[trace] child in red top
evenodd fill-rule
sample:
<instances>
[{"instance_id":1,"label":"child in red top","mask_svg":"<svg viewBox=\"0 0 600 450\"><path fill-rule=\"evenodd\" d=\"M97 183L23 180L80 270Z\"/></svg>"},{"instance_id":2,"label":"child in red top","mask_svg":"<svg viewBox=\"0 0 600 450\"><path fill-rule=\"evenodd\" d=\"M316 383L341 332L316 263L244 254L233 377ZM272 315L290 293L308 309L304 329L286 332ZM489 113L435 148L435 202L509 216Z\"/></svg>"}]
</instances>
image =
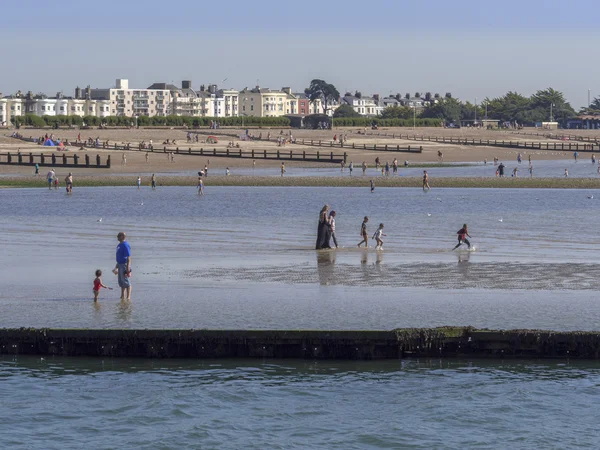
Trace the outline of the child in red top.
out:
<instances>
[{"instance_id":1,"label":"child in red top","mask_svg":"<svg viewBox=\"0 0 600 450\"><path fill-rule=\"evenodd\" d=\"M457 232L458 238L458 243L454 248L453 250L457 249L462 243L467 243L469 250L471 246L469 240L465 238L467 237L465 236L471 237L468 233L468 229L467 224L464 224L462 228Z\"/></svg>"},{"instance_id":2,"label":"child in red top","mask_svg":"<svg viewBox=\"0 0 600 450\"><path fill-rule=\"evenodd\" d=\"M99 293L101 288L103 287L110 290L113 288L108 287L102 283L101 277L102 275L102 271L97 269L95 273L96 277L94 280L93 285L94 301L96 302L98 299Z\"/></svg>"}]
</instances>

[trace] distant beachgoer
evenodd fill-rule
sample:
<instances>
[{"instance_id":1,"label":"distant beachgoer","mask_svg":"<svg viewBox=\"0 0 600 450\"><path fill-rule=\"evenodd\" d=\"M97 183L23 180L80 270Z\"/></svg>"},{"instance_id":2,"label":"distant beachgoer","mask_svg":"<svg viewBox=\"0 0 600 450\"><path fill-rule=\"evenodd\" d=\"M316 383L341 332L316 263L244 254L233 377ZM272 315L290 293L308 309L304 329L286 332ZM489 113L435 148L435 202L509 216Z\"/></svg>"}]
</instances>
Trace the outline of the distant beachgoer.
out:
<instances>
[{"instance_id":1,"label":"distant beachgoer","mask_svg":"<svg viewBox=\"0 0 600 450\"><path fill-rule=\"evenodd\" d=\"M376 169L378 169L380 164L380 160L379 157L376 157L375 161Z\"/></svg>"},{"instance_id":2,"label":"distant beachgoer","mask_svg":"<svg viewBox=\"0 0 600 450\"><path fill-rule=\"evenodd\" d=\"M35 167L35 176L39 176L39 166L36 162Z\"/></svg>"},{"instance_id":3,"label":"distant beachgoer","mask_svg":"<svg viewBox=\"0 0 600 450\"><path fill-rule=\"evenodd\" d=\"M72 194L73 178L72 173L69 173L67 177L65 179L66 184L66 188L67 194L71 195Z\"/></svg>"},{"instance_id":4,"label":"distant beachgoer","mask_svg":"<svg viewBox=\"0 0 600 450\"><path fill-rule=\"evenodd\" d=\"M454 248L453 250L457 249L463 243L467 244L467 245L470 250L471 245L468 239L466 239L467 235L470 239L471 236L468 233L468 229L467 224L464 224L462 228L457 232L458 238L458 243Z\"/></svg>"},{"instance_id":5,"label":"distant beachgoer","mask_svg":"<svg viewBox=\"0 0 600 450\"><path fill-rule=\"evenodd\" d=\"M283 177L286 172L285 166L284 162L282 162L280 168L281 176Z\"/></svg>"},{"instance_id":6,"label":"distant beachgoer","mask_svg":"<svg viewBox=\"0 0 600 450\"><path fill-rule=\"evenodd\" d=\"M592 164L595 164L596 162L595 154L592 154L591 159Z\"/></svg>"},{"instance_id":7,"label":"distant beachgoer","mask_svg":"<svg viewBox=\"0 0 600 450\"><path fill-rule=\"evenodd\" d=\"M226 167L226 176L229 176L230 175L230 171L229 167Z\"/></svg>"},{"instance_id":8,"label":"distant beachgoer","mask_svg":"<svg viewBox=\"0 0 600 450\"><path fill-rule=\"evenodd\" d=\"M368 216L365 216L361 225L360 232L360 236L364 239L356 245L360 248L363 243L364 243L366 248L368 248L368 241L367 224L369 220Z\"/></svg>"},{"instance_id":9,"label":"distant beachgoer","mask_svg":"<svg viewBox=\"0 0 600 450\"><path fill-rule=\"evenodd\" d=\"M335 211L331 211L329 215L329 222L331 233L331 237L335 246L335 248L338 248L338 243L336 238L335 229L335 221L336 213Z\"/></svg>"},{"instance_id":10,"label":"distant beachgoer","mask_svg":"<svg viewBox=\"0 0 600 450\"><path fill-rule=\"evenodd\" d=\"M441 162L439 163L443 162L443 153L440 151L438 151L438 162Z\"/></svg>"},{"instance_id":11,"label":"distant beachgoer","mask_svg":"<svg viewBox=\"0 0 600 450\"><path fill-rule=\"evenodd\" d=\"M52 169L48 172L47 177L47 179L49 190L51 190L52 186L53 179L56 177L55 173L53 169Z\"/></svg>"},{"instance_id":12,"label":"distant beachgoer","mask_svg":"<svg viewBox=\"0 0 600 450\"><path fill-rule=\"evenodd\" d=\"M513 170L512 175L512 177L518 177L518 169L516 166Z\"/></svg>"},{"instance_id":13,"label":"distant beachgoer","mask_svg":"<svg viewBox=\"0 0 600 450\"><path fill-rule=\"evenodd\" d=\"M112 272L118 276L118 283L121 288L121 300L131 300L131 280L130 282L131 274L131 248L129 244L126 240L126 236L124 232L119 232L117 236L119 243L116 249L116 265Z\"/></svg>"},{"instance_id":14,"label":"distant beachgoer","mask_svg":"<svg viewBox=\"0 0 600 450\"><path fill-rule=\"evenodd\" d=\"M101 288L112 290L113 289L103 284L101 277L102 275L102 271L100 270L96 270L95 274L96 278L94 279L93 286L94 301L95 303L98 299L99 293Z\"/></svg>"},{"instance_id":15,"label":"distant beachgoer","mask_svg":"<svg viewBox=\"0 0 600 450\"><path fill-rule=\"evenodd\" d=\"M343 174L345 167L345 162L343 159L340 164L340 169Z\"/></svg>"},{"instance_id":16,"label":"distant beachgoer","mask_svg":"<svg viewBox=\"0 0 600 450\"><path fill-rule=\"evenodd\" d=\"M208 176L208 165L205 165L204 170L204 175L207 176Z\"/></svg>"},{"instance_id":17,"label":"distant beachgoer","mask_svg":"<svg viewBox=\"0 0 600 450\"><path fill-rule=\"evenodd\" d=\"M431 189L429 183L429 176L426 170L424 170L423 173L424 173L423 178L423 190L425 191L426 189L429 190Z\"/></svg>"},{"instance_id":18,"label":"distant beachgoer","mask_svg":"<svg viewBox=\"0 0 600 450\"><path fill-rule=\"evenodd\" d=\"M331 248L330 244L331 234L331 230L330 223L328 217L329 205L324 205L319 214L318 228L317 233L316 249L327 249Z\"/></svg>"},{"instance_id":19,"label":"distant beachgoer","mask_svg":"<svg viewBox=\"0 0 600 450\"><path fill-rule=\"evenodd\" d=\"M353 163L354 162L350 161L349 166L348 166L350 175L351 177L353 170Z\"/></svg>"},{"instance_id":20,"label":"distant beachgoer","mask_svg":"<svg viewBox=\"0 0 600 450\"><path fill-rule=\"evenodd\" d=\"M198 195L204 195L204 183L202 177L203 173L202 172L198 172L198 183L197 185Z\"/></svg>"},{"instance_id":21,"label":"distant beachgoer","mask_svg":"<svg viewBox=\"0 0 600 450\"><path fill-rule=\"evenodd\" d=\"M521 164L522 162L522 157L521 153L518 153L517 160L518 164Z\"/></svg>"},{"instance_id":22,"label":"distant beachgoer","mask_svg":"<svg viewBox=\"0 0 600 450\"><path fill-rule=\"evenodd\" d=\"M385 175L388 176L389 176L390 172L390 165L388 161L386 161L385 168Z\"/></svg>"},{"instance_id":23,"label":"distant beachgoer","mask_svg":"<svg viewBox=\"0 0 600 450\"><path fill-rule=\"evenodd\" d=\"M578 155L579 156L577 151L576 150L573 154L573 156L576 163L578 159Z\"/></svg>"},{"instance_id":24,"label":"distant beachgoer","mask_svg":"<svg viewBox=\"0 0 600 450\"><path fill-rule=\"evenodd\" d=\"M533 165L530 165L529 168L530 177L534 176L533 175L534 168Z\"/></svg>"},{"instance_id":25,"label":"distant beachgoer","mask_svg":"<svg viewBox=\"0 0 600 450\"><path fill-rule=\"evenodd\" d=\"M137 185L137 189L140 190L141 188L141 177L139 176L138 175L136 183Z\"/></svg>"},{"instance_id":26,"label":"distant beachgoer","mask_svg":"<svg viewBox=\"0 0 600 450\"><path fill-rule=\"evenodd\" d=\"M149 161L149 152L146 152L145 155L145 162L148 163Z\"/></svg>"},{"instance_id":27,"label":"distant beachgoer","mask_svg":"<svg viewBox=\"0 0 600 450\"><path fill-rule=\"evenodd\" d=\"M125 166L126 166L127 161L126 157L126 153L124 152L122 155L122 165Z\"/></svg>"},{"instance_id":28,"label":"distant beachgoer","mask_svg":"<svg viewBox=\"0 0 600 450\"><path fill-rule=\"evenodd\" d=\"M59 189L59 179L56 175L54 178L54 189L57 190Z\"/></svg>"},{"instance_id":29,"label":"distant beachgoer","mask_svg":"<svg viewBox=\"0 0 600 450\"><path fill-rule=\"evenodd\" d=\"M151 186L152 190L155 190L156 188L156 176L153 172L151 179Z\"/></svg>"},{"instance_id":30,"label":"distant beachgoer","mask_svg":"<svg viewBox=\"0 0 600 450\"><path fill-rule=\"evenodd\" d=\"M363 161L362 164L362 172L363 176L365 175L367 168L367 166L366 161Z\"/></svg>"},{"instance_id":31,"label":"distant beachgoer","mask_svg":"<svg viewBox=\"0 0 600 450\"><path fill-rule=\"evenodd\" d=\"M408 167L409 165L409 163L406 159L404 162L404 167Z\"/></svg>"},{"instance_id":32,"label":"distant beachgoer","mask_svg":"<svg viewBox=\"0 0 600 450\"><path fill-rule=\"evenodd\" d=\"M370 183L370 192L373 193L375 189L374 181L371 178Z\"/></svg>"},{"instance_id":33,"label":"distant beachgoer","mask_svg":"<svg viewBox=\"0 0 600 450\"><path fill-rule=\"evenodd\" d=\"M568 177L569 175L568 170L569 169L565 168L564 173L564 177Z\"/></svg>"},{"instance_id":34,"label":"distant beachgoer","mask_svg":"<svg viewBox=\"0 0 600 450\"><path fill-rule=\"evenodd\" d=\"M504 177L504 171L505 167L502 162L498 166L498 171L499 177Z\"/></svg>"},{"instance_id":35,"label":"distant beachgoer","mask_svg":"<svg viewBox=\"0 0 600 450\"><path fill-rule=\"evenodd\" d=\"M398 171L398 161L395 157L392 163L392 167L393 173L397 173Z\"/></svg>"},{"instance_id":36,"label":"distant beachgoer","mask_svg":"<svg viewBox=\"0 0 600 450\"><path fill-rule=\"evenodd\" d=\"M528 156L528 161L531 166L532 161L531 160L531 155Z\"/></svg>"},{"instance_id":37,"label":"distant beachgoer","mask_svg":"<svg viewBox=\"0 0 600 450\"><path fill-rule=\"evenodd\" d=\"M387 235L383 234L384 225L385 224L381 223L376 231L373 236L373 239L375 239L377 244L375 248L376 249L383 250L383 243L382 236L386 236Z\"/></svg>"}]
</instances>

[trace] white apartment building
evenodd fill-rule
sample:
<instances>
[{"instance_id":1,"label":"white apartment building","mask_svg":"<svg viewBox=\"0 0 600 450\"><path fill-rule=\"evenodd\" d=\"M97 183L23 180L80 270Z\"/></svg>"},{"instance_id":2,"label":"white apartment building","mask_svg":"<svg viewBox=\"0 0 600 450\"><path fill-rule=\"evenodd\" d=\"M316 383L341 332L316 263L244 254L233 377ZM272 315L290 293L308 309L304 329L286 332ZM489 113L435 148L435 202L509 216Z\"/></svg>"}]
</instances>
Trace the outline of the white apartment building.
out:
<instances>
[{"instance_id":1,"label":"white apartment building","mask_svg":"<svg viewBox=\"0 0 600 450\"><path fill-rule=\"evenodd\" d=\"M170 113L171 93L169 89L130 89L129 84L127 79L116 79L115 88L103 89L90 89L90 98L93 100L108 100L110 103L110 116L125 116L129 117L142 116L165 116Z\"/></svg>"},{"instance_id":2,"label":"white apartment building","mask_svg":"<svg viewBox=\"0 0 600 450\"><path fill-rule=\"evenodd\" d=\"M272 90L268 88L257 87L253 89L246 88L239 92L239 100L240 108L239 115L244 116L267 117L280 117L286 115L286 111L288 98L288 93L281 90Z\"/></svg>"},{"instance_id":3,"label":"white apartment building","mask_svg":"<svg viewBox=\"0 0 600 450\"><path fill-rule=\"evenodd\" d=\"M351 95L347 95L342 98L342 104L346 104L353 107L354 111L361 115L370 116L375 116L378 110L378 106L374 99L375 98L362 96L358 97Z\"/></svg>"},{"instance_id":4,"label":"white apartment building","mask_svg":"<svg viewBox=\"0 0 600 450\"><path fill-rule=\"evenodd\" d=\"M21 116L25 114L25 106L24 99L17 97L13 96L9 97L0 98L0 126L9 126L13 117ZM20 95L20 92L17 94Z\"/></svg>"}]
</instances>

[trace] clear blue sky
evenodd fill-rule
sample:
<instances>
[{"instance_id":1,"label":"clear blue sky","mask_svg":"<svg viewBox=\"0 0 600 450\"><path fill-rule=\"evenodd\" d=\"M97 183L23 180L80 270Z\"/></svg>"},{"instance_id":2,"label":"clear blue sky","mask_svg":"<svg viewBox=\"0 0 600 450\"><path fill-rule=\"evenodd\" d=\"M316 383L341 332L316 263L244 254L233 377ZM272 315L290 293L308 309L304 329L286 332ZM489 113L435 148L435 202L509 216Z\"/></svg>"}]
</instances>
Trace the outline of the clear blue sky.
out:
<instances>
[{"instance_id":1,"label":"clear blue sky","mask_svg":"<svg viewBox=\"0 0 600 450\"><path fill-rule=\"evenodd\" d=\"M71 96L75 86L110 87L118 77L128 78L133 87L144 87L156 81L179 82L190 78L194 85L217 83L226 78L225 86L239 88L256 85L276 88L288 86L300 91L314 78L323 78L335 84L340 91L359 90L364 94L427 91L443 93L448 91L465 100L500 95L511 89L528 95L536 90L551 86L564 92L575 107L587 104L587 90L600 97L600 63L595 52L600 34L597 30L600 13L600 2L588 0L573 2L550 0L506 0L502 2L418 0L373 0L369 2L345 0L289 2L278 0L200 2L196 0L158 1L106 0L102 2L21 0L17 2L4 2L0 9L3 20L0 37L3 44L0 92L7 94L20 89L53 94L60 90Z\"/></svg>"}]
</instances>

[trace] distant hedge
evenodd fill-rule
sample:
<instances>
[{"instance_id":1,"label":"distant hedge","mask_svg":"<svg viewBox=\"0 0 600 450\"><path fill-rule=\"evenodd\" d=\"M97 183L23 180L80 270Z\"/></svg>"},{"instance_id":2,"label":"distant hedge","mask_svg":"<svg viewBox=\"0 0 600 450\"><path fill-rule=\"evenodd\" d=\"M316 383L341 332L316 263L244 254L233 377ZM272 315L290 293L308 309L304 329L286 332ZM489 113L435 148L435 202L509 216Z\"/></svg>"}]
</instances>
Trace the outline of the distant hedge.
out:
<instances>
[{"instance_id":1,"label":"distant hedge","mask_svg":"<svg viewBox=\"0 0 600 450\"><path fill-rule=\"evenodd\" d=\"M386 119L362 117L349 117L347 118L334 118L333 121L334 126L341 126L339 127L347 126L370 127L374 124L385 127L412 127L415 125L419 127L439 127L442 123L442 119L418 118L414 121L413 119Z\"/></svg>"},{"instance_id":2,"label":"distant hedge","mask_svg":"<svg viewBox=\"0 0 600 450\"><path fill-rule=\"evenodd\" d=\"M222 126L266 126L285 127L290 126L290 120L285 117L223 117L219 118L207 117L176 116L154 117L140 116L137 120L138 126L182 126L186 125L191 128L196 127L206 127L210 125L212 121L217 121ZM70 125L80 126L84 124L91 126L98 126L101 124L105 124L109 126L129 126L136 123L136 119L131 117L121 116L100 117L90 116L81 117L77 116L40 116L28 114L27 115L14 117L12 118L14 125L20 125L37 127L72 126Z\"/></svg>"}]
</instances>

